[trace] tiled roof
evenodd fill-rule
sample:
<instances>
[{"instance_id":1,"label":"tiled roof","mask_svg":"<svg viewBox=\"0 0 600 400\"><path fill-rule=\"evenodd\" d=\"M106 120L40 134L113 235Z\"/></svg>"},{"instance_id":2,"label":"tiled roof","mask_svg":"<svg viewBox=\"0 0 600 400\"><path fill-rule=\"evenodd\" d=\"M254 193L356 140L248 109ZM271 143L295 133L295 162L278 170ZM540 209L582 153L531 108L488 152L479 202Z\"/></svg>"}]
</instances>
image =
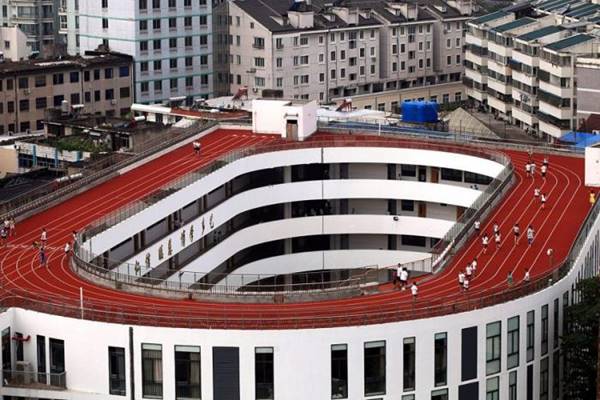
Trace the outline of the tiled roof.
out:
<instances>
[{"instance_id":1,"label":"tiled roof","mask_svg":"<svg viewBox=\"0 0 600 400\"><path fill-rule=\"evenodd\" d=\"M548 50L559 51L584 42L594 39L594 37L589 35L583 34L578 34L552 43L545 46Z\"/></svg>"}]
</instances>

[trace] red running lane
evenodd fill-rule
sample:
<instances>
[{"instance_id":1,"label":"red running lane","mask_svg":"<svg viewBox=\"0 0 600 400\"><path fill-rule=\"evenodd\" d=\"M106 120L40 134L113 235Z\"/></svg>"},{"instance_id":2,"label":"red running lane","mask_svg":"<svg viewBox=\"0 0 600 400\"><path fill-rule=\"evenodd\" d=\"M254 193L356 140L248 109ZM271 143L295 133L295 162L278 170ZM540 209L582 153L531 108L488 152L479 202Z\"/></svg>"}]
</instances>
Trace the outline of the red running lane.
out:
<instances>
[{"instance_id":1,"label":"red running lane","mask_svg":"<svg viewBox=\"0 0 600 400\"><path fill-rule=\"evenodd\" d=\"M106 321L150 325L249 329L319 327L374 323L428 316L453 311L443 305L484 298L507 289L507 274L512 270L515 287L522 285L523 272L529 267L532 280L547 273L566 257L570 246L589 208L587 193L581 179L583 175L583 159L565 156L551 156L548 177L544 183L539 175L534 179L525 177L524 170L527 154L513 151L505 151L515 166L517 183L487 221L482 222L482 231L491 234L493 221L499 222L503 236L502 248L496 249L492 239L487 254L483 255L479 238L472 238L459 252L445 271L422 282L418 300L413 302L408 291L396 291L384 286L380 293L363 297L307 303L281 304L234 304L157 298L119 291L95 285L72 272L61 249L73 230L79 230L100 217L126 204L136 201L157 190L163 185L208 163L220 155L237 148L278 142L277 136L251 134L247 131L220 130L202 138L202 156L195 156L189 146L184 146L151 162L75 197L18 225L19 236L11 242L12 247L0 250L0 266L5 287L20 298L8 297L8 303L71 316L79 316L79 289L83 288L87 318ZM49 231L49 269L41 268L30 242L37 241L42 225ZM457 283L457 275L474 257L478 257L479 267L468 294L461 292ZM372 139L372 136L351 135L334 135L340 144ZM532 195L536 186L549 195L545 211ZM515 247L510 229L515 222L519 222L522 232L521 243ZM525 230L530 223L538 233L532 246L526 245ZM550 265L545 252L551 246L554 250L554 265ZM332 135L318 134L315 139L329 139ZM540 166L543 156L535 156L536 161ZM23 304L22 297L31 299L31 303ZM40 302L54 305L51 309ZM405 140L390 139L397 143Z\"/></svg>"}]
</instances>

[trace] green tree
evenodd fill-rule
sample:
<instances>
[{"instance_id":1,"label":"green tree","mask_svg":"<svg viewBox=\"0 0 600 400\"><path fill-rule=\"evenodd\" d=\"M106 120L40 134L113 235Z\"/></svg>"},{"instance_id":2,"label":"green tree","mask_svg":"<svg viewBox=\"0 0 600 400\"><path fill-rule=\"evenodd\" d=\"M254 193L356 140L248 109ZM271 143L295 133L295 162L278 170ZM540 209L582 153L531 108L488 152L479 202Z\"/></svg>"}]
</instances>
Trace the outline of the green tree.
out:
<instances>
[{"instance_id":1,"label":"green tree","mask_svg":"<svg viewBox=\"0 0 600 400\"><path fill-rule=\"evenodd\" d=\"M596 398L596 383L598 356L598 336L600 312L600 281L597 277L580 281L576 288L580 301L567 307L565 319L566 318L567 328L561 339L561 348L566 361L563 382L564 398L572 400L590 400Z\"/></svg>"}]
</instances>

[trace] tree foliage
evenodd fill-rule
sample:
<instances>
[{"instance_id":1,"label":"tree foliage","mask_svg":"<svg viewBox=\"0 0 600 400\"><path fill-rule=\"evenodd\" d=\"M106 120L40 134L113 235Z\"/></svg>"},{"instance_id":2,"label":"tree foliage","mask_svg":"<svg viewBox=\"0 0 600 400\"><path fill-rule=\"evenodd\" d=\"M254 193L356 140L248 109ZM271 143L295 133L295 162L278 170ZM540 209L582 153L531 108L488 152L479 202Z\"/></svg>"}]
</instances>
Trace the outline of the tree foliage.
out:
<instances>
[{"instance_id":1,"label":"tree foliage","mask_svg":"<svg viewBox=\"0 0 600 400\"><path fill-rule=\"evenodd\" d=\"M600 281L597 277L579 281L576 288L579 301L568 306L566 312L566 320L567 328L561 339L561 345L566 367L563 374L563 398L573 400L590 400L596 398L596 382L598 358L598 336L600 313Z\"/></svg>"}]
</instances>

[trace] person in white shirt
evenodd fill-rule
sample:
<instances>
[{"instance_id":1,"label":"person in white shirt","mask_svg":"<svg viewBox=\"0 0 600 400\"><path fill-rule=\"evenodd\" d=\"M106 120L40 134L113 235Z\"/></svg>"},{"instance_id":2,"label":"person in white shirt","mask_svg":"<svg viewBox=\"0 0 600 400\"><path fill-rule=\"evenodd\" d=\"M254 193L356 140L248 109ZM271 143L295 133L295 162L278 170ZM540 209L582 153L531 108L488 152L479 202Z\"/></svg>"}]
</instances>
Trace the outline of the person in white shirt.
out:
<instances>
[{"instance_id":1,"label":"person in white shirt","mask_svg":"<svg viewBox=\"0 0 600 400\"><path fill-rule=\"evenodd\" d=\"M544 193L542 193L541 196L540 201L541 199L541 208L544 209L545 209L545 204L547 200L546 194Z\"/></svg>"},{"instance_id":2,"label":"person in white shirt","mask_svg":"<svg viewBox=\"0 0 600 400\"><path fill-rule=\"evenodd\" d=\"M40 240L43 246L44 245L45 245L47 241L47 232L45 228L43 228L41 233Z\"/></svg>"},{"instance_id":3,"label":"person in white shirt","mask_svg":"<svg viewBox=\"0 0 600 400\"><path fill-rule=\"evenodd\" d=\"M416 300L418 293L418 287L416 282L413 282L412 286L411 287L411 293L413 297L413 300Z\"/></svg>"},{"instance_id":4,"label":"person in white shirt","mask_svg":"<svg viewBox=\"0 0 600 400\"><path fill-rule=\"evenodd\" d=\"M496 232L498 233L495 233L495 243L498 249L502 248L501 247L501 236L500 232Z\"/></svg>"},{"instance_id":5,"label":"person in white shirt","mask_svg":"<svg viewBox=\"0 0 600 400\"><path fill-rule=\"evenodd\" d=\"M547 167L546 165L542 165L541 168L541 175L544 181L545 181L546 177Z\"/></svg>"},{"instance_id":6,"label":"person in white shirt","mask_svg":"<svg viewBox=\"0 0 600 400\"><path fill-rule=\"evenodd\" d=\"M535 232L532 226L530 224L526 232L526 234L528 242L529 243L527 244L531 246L533 242L535 234Z\"/></svg>"},{"instance_id":7,"label":"person in white shirt","mask_svg":"<svg viewBox=\"0 0 600 400\"><path fill-rule=\"evenodd\" d=\"M495 234L499 232L499 225L496 220L493 225L493 233Z\"/></svg>"},{"instance_id":8,"label":"person in white shirt","mask_svg":"<svg viewBox=\"0 0 600 400\"><path fill-rule=\"evenodd\" d=\"M531 171L531 165L528 161L525 165L526 176L529 177L530 177Z\"/></svg>"},{"instance_id":9,"label":"person in white shirt","mask_svg":"<svg viewBox=\"0 0 600 400\"><path fill-rule=\"evenodd\" d=\"M528 282L530 281L530 273L528 268L525 272L524 278L523 281L527 283Z\"/></svg>"},{"instance_id":10,"label":"person in white shirt","mask_svg":"<svg viewBox=\"0 0 600 400\"><path fill-rule=\"evenodd\" d=\"M480 229L480 221L478 220L477 219L474 223L474 228L477 235L479 235Z\"/></svg>"},{"instance_id":11,"label":"person in white shirt","mask_svg":"<svg viewBox=\"0 0 600 400\"><path fill-rule=\"evenodd\" d=\"M471 264L472 272L473 276L476 272L478 264L477 259L478 258L474 258Z\"/></svg>"},{"instance_id":12,"label":"person in white shirt","mask_svg":"<svg viewBox=\"0 0 600 400\"><path fill-rule=\"evenodd\" d=\"M68 256L71 250L71 247L69 242L68 241L65 245L64 249L65 255L67 255Z\"/></svg>"},{"instance_id":13,"label":"person in white shirt","mask_svg":"<svg viewBox=\"0 0 600 400\"><path fill-rule=\"evenodd\" d=\"M483 253L486 254L488 245L489 245L489 238L487 234L484 234L483 239L482 237Z\"/></svg>"},{"instance_id":14,"label":"person in white shirt","mask_svg":"<svg viewBox=\"0 0 600 400\"><path fill-rule=\"evenodd\" d=\"M458 275L458 281L459 287L461 287L462 288L464 283L465 277L464 273L461 270Z\"/></svg>"},{"instance_id":15,"label":"person in white shirt","mask_svg":"<svg viewBox=\"0 0 600 400\"><path fill-rule=\"evenodd\" d=\"M472 275L472 268L471 263L468 263L465 270L466 279L471 279Z\"/></svg>"},{"instance_id":16,"label":"person in white shirt","mask_svg":"<svg viewBox=\"0 0 600 400\"><path fill-rule=\"evenodd\" d=\"M532 161L530 167L530 171L532 179L533 178L535 178L535 173L536 165L534 161Z\"/></svg>"},{"instance_id":17,"label":"person in white shirt","mask_svg":"<svg viewBox=\"0 0 600 400\"><path fill-rule=\"evenodd\" d=\"M470 282L469 283L469 279L465 279L463 283L463 291L468 291Z\"/></svg>"},{"instance_id":18,"label":"person in white shirt","mask_svg":"<svg viewBox=\"0 0 600 400\"><path fill-rule=\"evenodd\" d=\"M535 188L534 191L534 198L537 199L540 197L541 191L539 188Z\"/></svg>"},{"instance_id":19,"label":"person in white shirt","mask_svg":"<svg viewBox=\"0 0 600 400\"><path fill-rule=\"evenodd\" d=\"M404 267L403 267L400 272L400 276L401 290L405 290L405 288L408 282L408 270Z\"/></svg>"},{"instance_id":20,"label":"person in white shirt","mask_svg":"<svg viewBox=\"0 0 600 400\"><path fill-rule=\"evenodd\" d=\"M518 223L517 223L513 226L513 230L514 240L515 245L519 245L518 244L520 233L520 228Z\"/></svg>"}]
</instances>

